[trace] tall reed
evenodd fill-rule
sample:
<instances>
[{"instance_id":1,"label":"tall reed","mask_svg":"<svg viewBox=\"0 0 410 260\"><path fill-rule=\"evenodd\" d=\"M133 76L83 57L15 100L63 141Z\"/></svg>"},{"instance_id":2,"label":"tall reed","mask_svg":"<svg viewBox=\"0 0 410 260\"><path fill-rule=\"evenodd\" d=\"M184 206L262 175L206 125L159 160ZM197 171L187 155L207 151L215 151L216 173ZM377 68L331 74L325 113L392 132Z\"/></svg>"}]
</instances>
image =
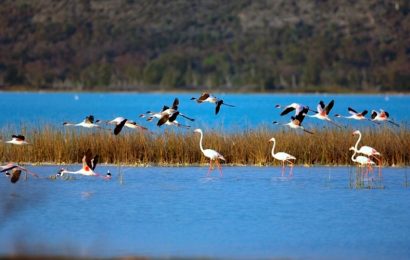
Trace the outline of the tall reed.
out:
<instances>
[{"instance_id":1,"label":"tall reed","mask_svg":"<svg viewBox=\"0 0 410 260\"><path fill-rule=\"evenodd\" d=\"M107 131L82 129L61 129L48 126L42 128L30 128L23 131L31 145L19 146L4 144L0 145L0 151L1 161L6 162L68 164L81 162L84 151L90 148L94 154L99 154L102 163L114 164L118 163L132 165L186 165L207 163L207 159L202 155L199 146L199 135L191 131L177 132L166 130L160 133L148 133L126 130L116 137ZM273 160L270 153L272 147L268 140L273 136L277 141L275 151L284 151L297 157L296 164L301 165L344 165L351 164L350 158L353 153L347 149L355 144L358 136L352 136L353 129L320 129L313 135L289 130L272 131L267 128L262 127L257 129L231 133L225 133L212 131L204 133L204 147L215 149L225 156L228 164L237 165L276 165L280 163ZM383 154L383 165L408 165L410 160L410 131L405 128L396 129L384 128L375 130L370 128L362 131L363 138L359 146L366 144L375 148ZM12 133L9 128L0 131L1 139L6 140Z\"/></svg>"}]
</instances>

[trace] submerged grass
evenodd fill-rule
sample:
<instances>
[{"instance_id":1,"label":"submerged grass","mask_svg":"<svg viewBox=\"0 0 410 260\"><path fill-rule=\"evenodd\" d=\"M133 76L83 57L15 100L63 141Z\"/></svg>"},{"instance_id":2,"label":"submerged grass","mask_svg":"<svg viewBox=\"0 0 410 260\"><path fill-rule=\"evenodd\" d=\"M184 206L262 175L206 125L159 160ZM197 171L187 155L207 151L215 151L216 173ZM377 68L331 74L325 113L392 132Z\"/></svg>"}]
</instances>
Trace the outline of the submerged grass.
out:
<instances>
[{"instance_id":1,"label":"submerged grass","mask_svg":"<svg viewBox=\"0 0 410 260\"><path fill-rule=\"evenodd\" d=\"M30 145L20 146L4 144L0 146L0 154L2 162L38 163L43 164L47 163L62 164L80 163L84 152L90 147L94 154L99 154L101 163L137 165L181 165L204 164L208 162L199 149L199 135L190 131L182 132L166 131L162 133L147 133L131 131L125 131L118 136L114 136L108 131L69 129L64 129L47 126L40 129L34 127L22 131ZM294 131L273 131L267 128L262 127L257 129L233 133L211 132L204 132L203 148L211 148L223 154L228 164L237 165L279 165L279 161L274 161L271 155L272 144L268 142L271 137L275 137L277 142L275 152L280 151L286 152L297 157L296 164L301 165L344 165L351 164L350 158L353 153L347 149L355 144L358 137L352 135L353 129L317 129L314 135L305 134ZM410 165L410 132L407 128L393 129L389 128L375 129L370 128L362 130L363 138L359 145L369 145L380 151L383 156L383 165L396 166ZM10 129L3 129L0 133L2 140L6 140L12 133Z\"/></svg>"}]
</instances>

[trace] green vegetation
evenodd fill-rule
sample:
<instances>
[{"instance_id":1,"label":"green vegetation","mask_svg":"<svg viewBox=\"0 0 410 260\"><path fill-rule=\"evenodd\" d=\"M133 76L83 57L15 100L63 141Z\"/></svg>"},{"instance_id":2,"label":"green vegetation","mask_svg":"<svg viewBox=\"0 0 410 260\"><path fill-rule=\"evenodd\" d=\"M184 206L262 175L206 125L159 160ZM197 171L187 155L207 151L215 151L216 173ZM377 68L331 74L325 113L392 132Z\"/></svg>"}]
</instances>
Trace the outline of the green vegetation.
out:
<instances>
[{"instance_id":1,"label":"green vegetation","mask_svg":"<svg viewBox=\"0 0 410 260\"><path fill-rule=\"evenodd\" d=\"M58 129L48 126L40 130L31 128L23 133L32 145L20 146L4 144L0 146L1 161L6 162L48 163L61 164L80 163L85 151L90 148L94 154L99 154L101 163L117 163L133 165L179 165L204 164L209 163L199 150L199 135L189 131L184 133L168 131L158 134L128 131L116 136L106 131L76 131L72 129ZM348 149L357 142L357 137L352 137L352 129L317 129L314 135L305 134L294 131L273 131L263 128L235 133L205 132L203 143L204 148L212 148L221 153L227 160L227 164L234 165L280 165L280 162L274 160L271 155L272 144L268 142L271 137L275 137L277 141L275 152L283 151L295 156L297 165L347 165L352 164L351 159L352 152ZM402 126L397 132L387 128L377 130L371 129L363 131L363 139L360 145L369 145L377 149L383 155L382 159L383 165L410 165L410 131ZM10 130L2 129L0 138L4 140L10 135Z\"/></svg>"},{"instance_id":2,"label":"green vegetation","mask_svg":"<svg viewBox=\"0 0 410 260\"><path fill-rule=\"evenodd\" d=\"M339 91L410 91L410 2L406 0L381 1L373 0L341 1L275 0L200 1L178 0L174 1L128 0L0 0L0 89L24 87L31 89L60 90L166 90L215 89L227 91L316 91L320 90Z\"/></svg>"}]
</instances>

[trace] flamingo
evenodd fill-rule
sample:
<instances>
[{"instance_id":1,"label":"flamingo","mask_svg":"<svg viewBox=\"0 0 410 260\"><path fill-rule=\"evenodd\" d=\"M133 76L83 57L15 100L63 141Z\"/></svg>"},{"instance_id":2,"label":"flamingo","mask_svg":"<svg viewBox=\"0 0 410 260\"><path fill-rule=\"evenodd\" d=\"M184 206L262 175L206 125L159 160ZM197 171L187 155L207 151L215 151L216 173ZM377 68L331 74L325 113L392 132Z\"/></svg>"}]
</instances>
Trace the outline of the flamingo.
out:
<instances>
[{"instance_id":1,"label":"flamingo","mask_svg":"<svg viewBox=\"0 0 410 260\"><path fill-rule=\"evenodd\" d=\"M341 117L348 119L359 120L368 120L372 122L377 123L369 119L364 116L369 112L366 110L364 110L361 112L360 113L353 109L354 108L348 107L348 111L350 114L350 116L343 116L339 114L335 114L335 118L336 117L342 118Z\"/></svg>"},{"instance_id":2,"label":"flamingo","mask_svg":"<svg viewBox=\"0 0 410 260\"><path fill-rule=\"evenodd\" d=\"M17 164L13 163L8 163L8 164L0 166L0 172L5 172L5 175L11 177L10 180L12 183L16 183L19 179L22 171L23 171L36 177L38 177L38 175ZM11 175L9 172L11 169Z\"/></svg>"},{"instance_id":3,"label":"flamingo","mask_svg":"<svg viewBox=\"0 0 410 260\"><path fill-rule=\"evenodd\" d=\"M209 175L211 170L213 170L212 163L214 160L217 165L220 172L220 175L223 176L222 171L221 164L220 166L219 160L221 160L226 161L226 160L221 154L214 150L210 149L203 149L202 143L203 139L203 132L200 128L193 130L195 131L193 132L200 133L200 141L199 143L200 149L204 155L206 157L210 159L210 166L208 172L208 177Z\"/></svg>"},{"instance_id":4,"label":"flamingo","mask_svg":"<svg viewBox=\"0 0 410 260\"><path fill-rule=\"evenodd\" d=\"M94 172L95 169L98 162L99 156L97 155L93 157L92 156L91 151L89 148L84 155L82 159L83 164L81 169L76 171L69 171L63 168L58 172L60 173L62 177L64 174L77 174L89 176L99 176L99 174Z\"/></svg>"},{"instance_id":5,"label":"flamingo","mask_svg":"<svg viewBox=\"0 0 410 260\"><path fill-rule=\"evenodd\" d=\"M123 117L117 117L112 120L108 121L100 120L96 120L96 123L100 123L105 122L103 123L115 125L117 126L120 125L121 122L125 120L124 128L125 127L133 129L144 130L142 131L148 130L147 128L139 125L135 122L131 120L126 119Z\"/></svg>"},{"instance_id":6,"label":"flamingo","mask_svg":"<svg viewBox=\"0 0 410 260\"><path fill-rule=\"evenodd\" d=\"M285 124L280 123L276 121L273 121L273 124L288 126L293 129L301 129L305 132L310 133L308 134L312 134L314 133L308 130L307 130L301 125L303 120L304 119L307 112L308 112L307 108L303 109L295 116L297 117L292 116L290 122Z\"/></svg>"},{"instance_id":7,"label":"flamingo","mask_svg":"<svg viewBox=\"0 0 410 260\"><path fill-rule=\"evenodd\" d=\"M5 143L17 145L25 145L30 144L26 141L25 140L25 136L21 135L12 135L12 139L8 141L5 142Z\"/></svg>"},{"instance_id":8,"label":"flamingo","mask_svg":"<svg viewBox=\"0 0 410 260\"><path fill-rule=\"evenodd\" d=\"M193 97L192 96L191 100L196 100L198 104L199 103L207 102L211 103L216 104L215 113L216 116L219 113L221 105L223 105L231 107L235 107L236 106L225 103L222 99L217 98L217 97L212 95L209 93L204 92L199 98Z\"/></svg>"},{"instance_id":9,"label":"flamingo","mask_svg":"<svg viewBox=\"0 0 410 260\"><path fill-rule=\"evenodd\" d=\"M318 105L317 108L317 113L313 115L306 115L313 118L321 119L319 120L324 120L333 124L338 127L342 127L336 123L329 118L329 114L334 105L334 100L332 100L327 104L329 105L325 105L325 103L321 100Z\"/></svg>"},{"instance_id":10,"label":"flamingo","mask_svg":"<svg viewBox=\"0 0 410 260\"><path fill-rule=\"evenodd\" d=\"M285 163L285 161L289 163L291 168L290 174L292 175L292 171L294 163L290 160L296 160L296 157L284 152L279 152L275 153L274 151L276 143L276 141L274 137L272 137L269 141L269 142L273 142L273 146L271 151L272 157L276 159L277 160L282 161L282 176L284 175Z\"/></svg>"},{"instance_id":11,"label":"flamingo","mask_svg":"<svg viewBox=\"0 0 410 260\"><path fill-rule=\"evenodd\" d=\"M362 136L360 131L358 130L355 131L351 134L354 135L359 135L359 137L354 147L350 147L350 149L362 154L366 155L366 156L375 158L379 163L379 165L381 164L381 160L375 156L381 156L380 152L379 152L375 149L369 146L361 146L359 150L358 147L358 145L361 140Z\"/></svg>"},{"instance_id":12,"label":"flamingo","mask_svg":"<svg viewBox=\"0 0 410 260\"><path fill-rule=\"evenodd\" d=\"M375 162L370 159L370 158L363 156L360 155L355 158L353 157L356 155L357 151L354 147L350 147L348 151L353 150L354 152L351 158L351 160L359 165L359 167L367 166L367 172L366 172L367 174L372 165L375 165Z\"/></svg>"},{"instance_id":13,"label":"flamingo","mask_svg":"<svg viewBox=\"0 0 410 260\"><path fill-rule=\"evenodd\" d=\"M294 110L295 110L295 116L299 114L302 111L306 111L306 114L308 111L312 111L316 113L318 112L313 110L312 110L307 106L301 104L295 103L293 103L287 106L283 107L279 104L275 105L275 108L280 108L278 109L284 108L280 115L282 116L287 114Z\"/></svg>"},{"instance_id":14,"label":"flamingo","mask_svg":"<svg viewBox=\"0 0 410 260\"><path fill-rule=\"evenodd\" d=\"M94 116L92 115L88 115L82 122L75 124L77 123L73 123L65 122L62 124L65 126L78 126L88 128L101 128L101 126L97 124L94 123Z\"/></svg>"},{"instance_id":15,"label":"flamingo","mask_svg":"<svg viewBox=\"0 0 410 260\"><path fill-rule=\"evenodd\" d=\"M372 111L371 117L372 121L381 122L386 121L398 127L399 127L399 125L391 120L389 119L389 115L390 116L388 112L381 109L380 108L380 112L373 110Z\"/></svg>"},{"instance_id":16,"label":"flamingo","mask_svg":"<svg viewBox=\"0 0 410 260\"><path fill-rule=\"evenodd\" d=\"M141 114L140 117L147 117L147 121L151 121L155 118L157 118L160 120L157 122L157 126L160 126L164 124L169 121L170 122L174 122L178 115L179 115L191 121L192 121L196 120L191 118L183 114L178 111L179 102L179 98L175 98L172 107L164 106L160 112L156 112L148 111L144 114ZM180 124L166 124L169 125L174 125L178 126Z\"/></svg>"},{"instance_id":17,"label":"flamingo","mask_svg":"<svg viewBox=\"0 0 410 260\"><path fill-rule=\"evenodd\" d=\"M171 108L169 108L164 107L162 112L161 113L161 117L157 123L157 126L161 126L162 125L166 122L169 121L171 122L175 120L179 115L191 121L193 121L195 120L183 114L178 111L179 101L178 97L177 99L176 97Z\"/></svg>"}]
</instances>

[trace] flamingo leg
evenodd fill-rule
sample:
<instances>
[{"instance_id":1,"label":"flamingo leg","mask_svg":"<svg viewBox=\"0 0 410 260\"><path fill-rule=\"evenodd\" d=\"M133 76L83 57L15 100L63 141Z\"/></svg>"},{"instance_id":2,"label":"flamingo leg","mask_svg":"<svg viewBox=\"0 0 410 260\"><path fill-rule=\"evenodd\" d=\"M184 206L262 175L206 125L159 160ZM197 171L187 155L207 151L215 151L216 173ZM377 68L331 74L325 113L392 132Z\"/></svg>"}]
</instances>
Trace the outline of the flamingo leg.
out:
<instances>
[{"instance_id":1,"label":"flamingo leg","mask_svg":"<svg viewBox=\"0 0 410 260\"><path fill-rule=\"evenodd\" d=\"M217 158L216 163L220 172L220 173L221 178L223 176L222 169L222 168L218 159Z\"/></svg>"},{"instance_id":2,"label":"flamingo leg","mask_svg":"<svg viewBox=\"0 0 410 260\"><path fill-rule=\"evenodd\" d=\"M212 169L212 159L210 159L210 165L208 171L207 176L210 176L210 173Z\"/></svg>"},{"instance_id":3,"label":"flamingo leg","mask_svg":"<svg viewBox=\"0 0 410 260\"><path fill-rule=\"evenodd\" d=\"M282 169L281 173L282 177L284 176L285 168L284 161L282 161Z\"/></svg>"},{"instance_id":4,"label":"flamingo leg","mask_svg":"<svg viewBox=\"0 0 410 260\"><path fill-rule=\"evenodd\" d=\"M288 160L285 160L289 163L290 169L290 174L288 175L293 176L293 169L294 163L292 161Z\"/></svg>"}]
</instances>

